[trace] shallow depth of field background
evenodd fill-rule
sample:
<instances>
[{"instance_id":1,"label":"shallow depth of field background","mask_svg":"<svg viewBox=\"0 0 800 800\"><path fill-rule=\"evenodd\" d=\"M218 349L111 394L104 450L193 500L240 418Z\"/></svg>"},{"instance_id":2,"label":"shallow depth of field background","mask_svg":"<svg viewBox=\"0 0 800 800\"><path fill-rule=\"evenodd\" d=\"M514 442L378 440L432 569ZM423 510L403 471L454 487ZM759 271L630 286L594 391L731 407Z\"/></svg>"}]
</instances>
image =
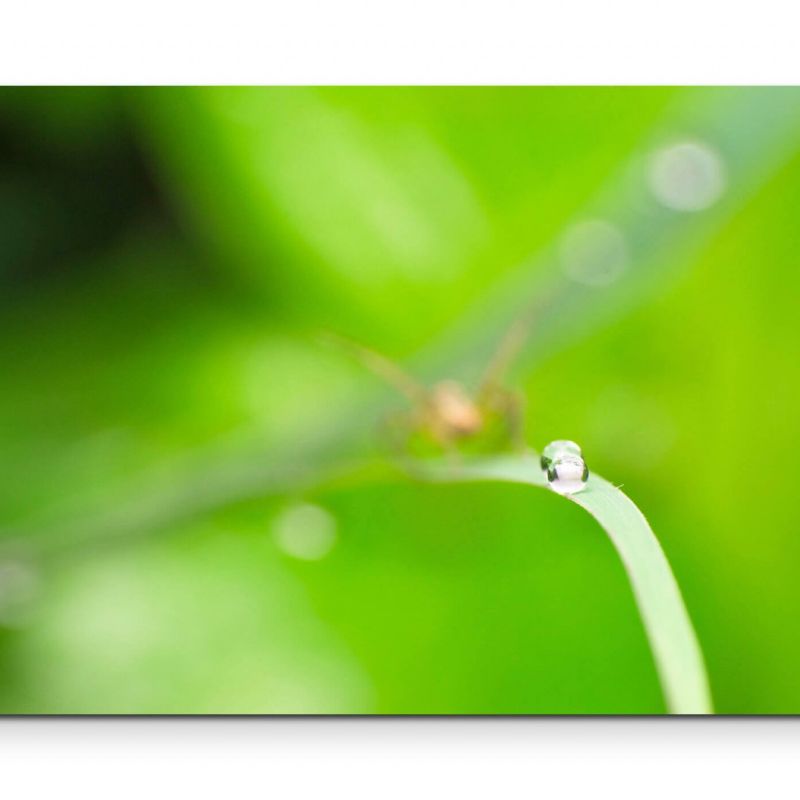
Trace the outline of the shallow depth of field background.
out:
<instances>
[{"instance_id":1,"label":"shallow depth of field background","mask_svg":"<svg viewBox=\"0 0 800 800\"><path fill-rule=\"evenodd\" d=\"M510 486L431 486L349 472L315 487L316 471L382 457L379 419L404 402L350 359L315 338L322 329L344 333L408 363L451 351L468 378L514 315L514 301L556 285L555 299L509 382L525 389L530 446L567 436L582 443L590 467L623 487L648 516L672 563L707 660L715 706L722 713L800 713L800 506L797 502L800 364L800 96L791 89L11 89L0 92L0 713L656 713L664 710L652 662L622 567L594 520L553 494Z\"/></svg>"}]
</instances>

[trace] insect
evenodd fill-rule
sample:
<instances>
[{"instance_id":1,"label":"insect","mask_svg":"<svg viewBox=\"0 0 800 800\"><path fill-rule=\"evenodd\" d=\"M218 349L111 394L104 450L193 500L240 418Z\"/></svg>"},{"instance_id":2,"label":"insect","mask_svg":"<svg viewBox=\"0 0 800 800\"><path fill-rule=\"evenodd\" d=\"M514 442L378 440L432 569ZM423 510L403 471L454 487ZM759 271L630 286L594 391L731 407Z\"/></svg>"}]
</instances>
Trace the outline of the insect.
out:
<instances>
[{"instance_id":1,"label":"insect","mask_svg":"<svg viewBox=\"0 0 800 800\"><path fill-rule=\"evenodd\" d=\"M333 334L326 334L325 339L349 352L371 371L403 394L409 403L409 407L389 415L384 424L394 450L401 454L426 454L431 451L443 451L454 454L463 451L486 452L509 448L525 451L523 398L521 393L503 387L502 382L513 359L524 342L530 324L526 317L517 321L510 329L491 358L475 390L471 393L463 383L449 379L440 381L429 387L416 379L394 361L376 350Z\"/></svg>"}]
</instances>

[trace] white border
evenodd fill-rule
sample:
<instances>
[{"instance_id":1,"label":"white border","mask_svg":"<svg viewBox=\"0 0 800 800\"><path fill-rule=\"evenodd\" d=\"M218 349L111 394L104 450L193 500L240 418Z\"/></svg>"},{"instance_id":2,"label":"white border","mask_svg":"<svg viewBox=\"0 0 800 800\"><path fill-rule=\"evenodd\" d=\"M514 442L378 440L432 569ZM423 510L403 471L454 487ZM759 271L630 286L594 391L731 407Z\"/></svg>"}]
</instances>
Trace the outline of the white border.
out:
<instances>
[{"instance_id":1,"label":"white border","mask_svg":"<svg viewBox=\"0 0 800 800\"><path fill-rule=\"evenodd\" d=\"M0 83L111 84L351 84L534 84L800 83L800 60L796 55L799 8L786 0L762 0L758 4L713 0L672 0L658 3L641 0L389 0L228 0L224 3L182 0L144 0L110 3L98 0L29 0L4 6L0 31Z\"/></svg>"},{"instance_id":2,"label":"white border","mask_svg":"<svg viewBox=\"0 0 800 800\"><path fill-rule=\"evenodd\" d=\"M763 797L790 796L796 783L796 759L800 742L800 721L792 719L515 719L371 719L167 719L87 720L21 719L0 721L0 773L5 797L160 798L276 797L351 798L590 798Z\"/></svg>"}]
</instances>

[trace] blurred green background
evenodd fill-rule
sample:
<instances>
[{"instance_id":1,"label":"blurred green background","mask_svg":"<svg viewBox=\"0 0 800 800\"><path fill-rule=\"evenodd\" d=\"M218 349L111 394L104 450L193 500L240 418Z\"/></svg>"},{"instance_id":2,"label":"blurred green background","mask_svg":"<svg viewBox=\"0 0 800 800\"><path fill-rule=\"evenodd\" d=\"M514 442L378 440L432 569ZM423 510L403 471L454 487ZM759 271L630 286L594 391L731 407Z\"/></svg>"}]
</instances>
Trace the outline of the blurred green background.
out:
<instances>
[{"instance_id":1,"label":"blurred green background","mask_svg":"<svg viewBox=\"0 0 800 800\"><path fill-rule=\"evenodd\" d=\"M795 89L665 88L150 88L4 89L0 103L0 713L656 713L665 708L623 567L596 522L555 495L514 486L430 486L348 467L385 458L379 420L405 402L347 356L317 342L318 330L336 330L387 353L424 377L473 380L505 330L531 301L543 307L509 383L524 389L530 446L565 437L581 442L591 468L623 487L648 516L673 566L706 657L716 709L722 713L800 713L800 517L794 481L800 429L798 207L800 192L800 96Z\"/></svg>"}]
</instances>

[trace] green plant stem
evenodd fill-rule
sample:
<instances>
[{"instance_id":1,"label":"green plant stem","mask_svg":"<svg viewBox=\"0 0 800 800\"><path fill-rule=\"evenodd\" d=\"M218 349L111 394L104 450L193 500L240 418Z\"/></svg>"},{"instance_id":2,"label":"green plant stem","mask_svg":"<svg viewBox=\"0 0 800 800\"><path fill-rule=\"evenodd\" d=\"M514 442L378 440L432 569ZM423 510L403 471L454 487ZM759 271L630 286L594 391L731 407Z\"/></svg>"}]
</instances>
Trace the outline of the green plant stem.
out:
<instances>
[{"instance_id":1,"label":"green plant stem","mask_svg":"<svg viewBox=\"0 0 800 800\"><path fill-rule=\"evenodd\" d=\"M700 647L676 580L661 546L644 516L633 502L621 491L603 478L592 474L584 491L567 498L589 512L606 532L617 551L627 572L653 655L668 710L672 714L704 714L713 713L708 682ZM437 464L425 468L426 477L432 480L446 482L481 481L504 481L546 488L547 484L535 456L514 456L467 462L459 466Z\"/></svg>"}]
</instances>

